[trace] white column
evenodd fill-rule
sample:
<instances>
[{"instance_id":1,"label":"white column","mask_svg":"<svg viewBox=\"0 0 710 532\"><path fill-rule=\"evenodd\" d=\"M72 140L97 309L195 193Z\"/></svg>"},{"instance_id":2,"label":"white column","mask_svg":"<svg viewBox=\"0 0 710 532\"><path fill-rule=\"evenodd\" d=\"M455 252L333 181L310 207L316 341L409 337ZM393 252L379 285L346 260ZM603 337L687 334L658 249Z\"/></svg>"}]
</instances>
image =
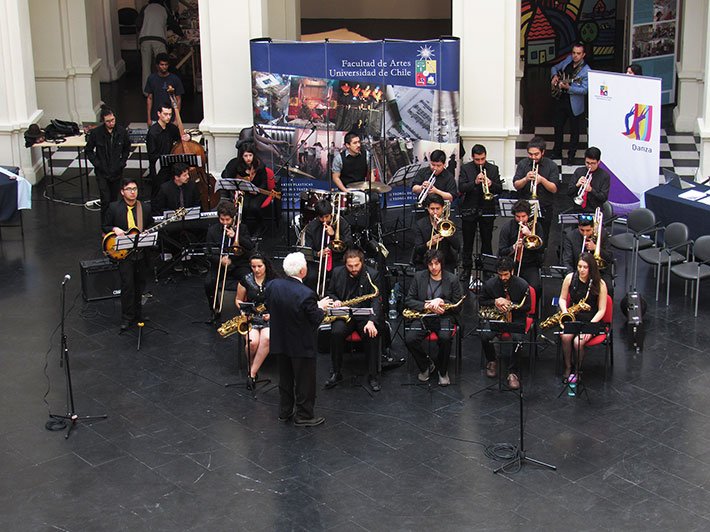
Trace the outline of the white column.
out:
<instances>
[{"instance_id":1,"label":"white column","mask_svg":"<svg viewBox=\"0 0 710 532\"><path fill-rule=\"evenodd\" d=\"M519 55L520 25L520 0L452 0L452 21L453 35L461 38L461 72L460 129L467 151L466 161L470 159L470 147L476 142L486 146L489 159L494 160L509 184L515 169L515 142L522 124L519 101L519 81L523 74Z\"/></svg>"},{"instance_id":2,"label":"white column","mask_svg":"<svg viewBox=\"0 0 710 532\"><path fill-rule=\"evenodd\" d=\"M126 67L125 63L121 56L121 49L120 34L118 22L118 8L116 0L93 0L86 5L92 10L90 25L95 33L97 48L97 54L101 61L98 72L100 82L110 82L119 79L125 71Z\"/></svg>"},{"instance_id":3,"label":"white column","mask_svg":"<svg viewBox=\"0 0 710 532\"><path fill-rule=\"evenodd\" d=\"M56 118L80 122L96 120L100 104L99 76L98 72L101 61L97 54L97 34L92 26L93 4L92 0L29 0L32 42L38 103L45 110L45 120Z\"/></svg>"},{"instance_id":4,"label":"white column","mask_svg":"<svg viewBox=\"0 0 710 532\"><path fill-rule=\"evenodd\" d=\"M27 149L24 145L24 132L30 124L39 121L43 113L37 106L32 49L30 34L30 14L27 0L0 0L0 69L3 73L0 77L0 164L20 167L24 177L34 184L37 182L37 170L41 165L38 149Z\"/></svg>"},{"instance_id":5,"label":"white column","mask_svg":"<svg viewBox=\"0 0 710 532\"><path fill-rule=\"evenodd\" d=\"M700 172L698 178L704 180L710 177L710 55L706 49L703 75L704 85L701 92L702 104L701 108L702 112L698 119L698 129L700 137ZM710 10L706 10L704 21L704 31L706 35L710 28Z\"/></svg>"},{"instance_id":6,"label":"white column","mask_svg":"<svg viewBox=\"0 0 710 532\"><path fill-rule=\"evenodd\" d=\"M677 106L673 109L674 126L677 132L697 132L697 119L703 108L703 93L705 58L708 44L707 35L707 20L708 4L707 0L685 0L682 11L682 20L678 27L683 31L679 37L681 56L677 64L678 82L678 95Z\"/></svg>"},{"instance_id":7,"label":"white column","mask_svg":"<svg viewBox=\"0 0 710 532\"><path fill-rule=\"evenodd\" d=\"M296 18L298 14L298 3L291 0L245 0L238 2L231 0L199 0L199 6L204 118L199 126L209 143L209 164L211 172L217 177L229 160L236 155L235 143L240 130L253 124L249 39L261 37L271 37L275 39L296 38L300 17Z\"/></svg>"}]
</instances>

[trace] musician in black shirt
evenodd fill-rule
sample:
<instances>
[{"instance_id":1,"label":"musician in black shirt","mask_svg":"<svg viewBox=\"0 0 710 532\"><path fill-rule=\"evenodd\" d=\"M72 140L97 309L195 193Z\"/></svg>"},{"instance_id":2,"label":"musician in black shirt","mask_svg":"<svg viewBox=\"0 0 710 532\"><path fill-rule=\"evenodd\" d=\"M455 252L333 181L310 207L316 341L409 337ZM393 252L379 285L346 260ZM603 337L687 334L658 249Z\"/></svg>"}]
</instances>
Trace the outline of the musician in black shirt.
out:
<instances>
[{"instance_id":1,"label":"musician in black shirt","mask_svg":"<svg viewBox=\"0 0 710 532\"><path fill-rule=\"evenodd\" d=\"M507 222L501 229L499 236L499 243L498 250L499 256L507 256L514 259L516 271L520 257L522 261L519 275L539 292L541 284L540 279L540 268L544 262L544 243L546 235L542 226L538 223L535 228L535 233L543 242L543 246L537 249L529 249L524 246L522 241L532 234L533 217L531 215L531 206L526 200L519 200L511 207L515 218Z\"/></svg>"},{"instance_id":2,"label":"musician in black shirt","mask_svg":"<svg viewBox=\"0 0 710 532\"><path fill-rule=\"evenodd\" d=\"M254 143L246 143L239 146L237 157L230 160L220 176L223 178L238 178L246 180L250 182L256 187L266 190L268 187L268 179L265 165L261 162L256 153L256 149ZM250 228L253 232L259 229L263 225L262 205L265 201L265 196L258 192L245 192L244 215L249 223Z\"/></svg>"},{"instance_id":3,"label":"musician in black shirt","mask_svg":"<svg viewBox=\"0 0 710 532\"><path fill-rule=\"evenodd\" d=\"M439 194L434 193L428 195L424 203L428 216L419 219L414 226L414 247L412 260L417 270L426 269L425 255L427 250L435 248L441 250L444 256L444 263L447 270L453 272L457 264L460 247L460 240L456 232L448 237L438 233L437 227L443 216L444 201Z\"/></svg>"},{"instance_id":4,"label":"musician in black shirt","mask_svg":"<svg viewBox=\"0 0 710 532\"><path fill-rule=\"evenodd\" d=\"M146 138L146 144L149 160L149 167L151 183L151 203L155 203L161 185L170 178L171 169L167 166L158 170L157 166L161 155L170 154L175 143L181 140L190 141L190 135L185 133L181 139L180 133L178 127L171 123L173 111L171 107L163 106L158 110L158 118L157 122L153 123L149 129Z\"/></svg>"},{"instance_id":5,"label":"musician in black shirt","mask_svg":"<svg viewBox=\"0 0 710 532\"><path fill-rule=\"evenodd\" d=\"M457 197L458 193L457 185L454 177L445 167L447 159L444 151L438 149L431 152L429 164L429 168L423 168L419 170L412 182L412 192L418 196L429 184L434 179L434 183L427 194L438 194L445 200L451 202Z\"/></svg>"},{"instance_id":6,"label":"musician in black shirt","mask_svg":"<svg viewBox=\"0 0 710 532\"><path fill-rule=\"evenodd\" d=\"M589 147L585 152L585 166L576 169L570 182L568 189L568 195L573 198L577 197L582 186L586 183L585 192L581 195L582 201L581 205L575 201L572 208L574 212L594 212L598 206L600 209L608 199L610 188L610 176L608 172L599 166L601 155L601 151L596 147Z\"/></svg>"},{"instance_id":7,"label":"musician in black shirt","mask_svg":"<svg viewBox=\"0 0 710 532\"><path fill-rule=\"evenodd\" d=\"M596 252L596 244L598 239L594 232L594 219L592 215L586 214L581 214L578 223L578 228L573 228L566 232L563 240L562 257L561 263L566 269L568 273L572 273L576 271L577 266L580 255L585 252L593 254ZM614 259L612 249L609 240L609 233L602 227L602 237L600 253L600 258L605 262L604 267L599 269L602 278L606 284L609 292L613 297L612 264Z\"/></svg>"},{"instance_id":8,"label":"musician in black shirt","mask_svg":"<svg viewBox=\"0 0 710 532\"><path fill-rule=\"evenodd\" d=\"M177 163L172 165L172 169L173 179L164 183L160 188L157 199L155 204L154 213L162 215L165 210L175 210L182 207L186 208L197 207L201 207L201 198L200 191L196 183L190 181L188 166L182 163Z\"/></svg>"}]
</instances>

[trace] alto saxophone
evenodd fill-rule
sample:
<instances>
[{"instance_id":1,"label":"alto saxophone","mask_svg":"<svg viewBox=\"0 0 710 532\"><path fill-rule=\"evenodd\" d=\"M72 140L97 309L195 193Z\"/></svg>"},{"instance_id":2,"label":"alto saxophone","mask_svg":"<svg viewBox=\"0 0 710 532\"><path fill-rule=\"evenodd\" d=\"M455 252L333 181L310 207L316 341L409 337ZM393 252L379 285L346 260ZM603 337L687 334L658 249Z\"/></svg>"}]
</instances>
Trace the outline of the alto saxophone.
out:
<instances>
[{"instance_id":1,"label":"alto saxophone","mask_svg":"<svg viewBox=\"0 0 710 532\"><path fill-rule=\"evenodd\" d=\"M251 320L245 315L240 314L225 322L217 329L221 337L226 338L236 333L245 336L251 331L252 327ZM255 308L255 314L261 314L267 310L265 304L261 304Z\"/></svg>"},{"instance_id":2,"label":"alto saxophone","mask_svg":"<svg viewBox=\"0 0 710 532\"><path fill-rule=\"evenodd\" d=\"M576 314L582 311L587 311L591 310L591 306L586 303L587 295L586 295L577 303L569 307L566 312L560 311L544 320L540 325L541 330L557 325L561 326L566 322L575 321Z\"/></svg>"},{"instance_id":3,"label":"alto saxophone","mask_svg":"<svg viewBox=\"0 0 710 532\"><path fill-rule=\"evenodd\" d=\"M374 285L368 273L366 271L367 278L374 291L371 293L356 297L342 302L341 307L350 307L358 304L364 301L375 298L379 295L379 291L378 287ZM322 324L328 324L333 322L337 319L345 319L347 323L351 319L350 315L325 315L322 321Z\"/></svg>"},{"instance_id":4,"label":"alto saxophone","mask_svg":"<svg viewBox=\"0 0 710 532\"><path fill-rule=\"evenodd\" d=\"M527 291L521 302L510 306L509 310L505 311L498 310L498 308L494 306L481 306L478 314L481 319L496 321L511 321L508 319L511 312L520 308L524 305L527 297Z\"/></svg>"},{"instance_id":5,"label":"alto saxophone","mask_svg":"<svg viewBox=\"0 0 710 532\"><path fill-rule=\"evenodd\" d=\"M429 316L435 315L436 314L426 311L417 311L413 309L404 309L402 313L403 317L409 319L416 319ZM454 304L450 303L445 303L440 306L445 310L444 311L460 306L462 302L467 298L465 294L458 302Z\"/></svg>"}]
</instances>

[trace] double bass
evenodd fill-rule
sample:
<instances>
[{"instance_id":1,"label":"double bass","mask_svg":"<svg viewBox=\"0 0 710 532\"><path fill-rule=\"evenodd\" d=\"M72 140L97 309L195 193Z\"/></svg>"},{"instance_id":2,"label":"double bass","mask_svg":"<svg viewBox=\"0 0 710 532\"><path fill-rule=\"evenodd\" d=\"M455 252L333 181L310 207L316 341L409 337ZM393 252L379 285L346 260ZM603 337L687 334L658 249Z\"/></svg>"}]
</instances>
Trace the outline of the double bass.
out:
<instances>
[{"instance_id":1,"label":"double bass","mask_svg":"<svg viewBox=\"0 0 710 532\"><path fill-rule=\"evenodd\" d=\"M198 185L201 196L201 207L203 211L209 211L215 208L220 199L220 194L216 187L216 179L205 171L207 159L205 150L199 143L192 140L182 140L175 143L170 154L193 154L199 157L202 162L202 166L194 167L189 168L190 179ZM181 138L181 140L185 133L173 87L169 86L167 90L175 115Z\"/></svg>"}]
</instances>

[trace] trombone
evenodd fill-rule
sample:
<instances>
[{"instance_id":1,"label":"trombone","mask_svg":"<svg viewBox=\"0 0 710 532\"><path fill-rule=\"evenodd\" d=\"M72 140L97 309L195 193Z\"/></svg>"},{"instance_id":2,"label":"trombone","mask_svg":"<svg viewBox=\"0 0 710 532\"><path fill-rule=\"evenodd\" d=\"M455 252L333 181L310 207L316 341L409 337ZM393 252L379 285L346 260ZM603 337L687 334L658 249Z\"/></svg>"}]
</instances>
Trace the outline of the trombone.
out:
<instances>
[{"instance_id":1,"label":"trombone","mask_svg":"<svg viewBox=\"0 0 710 532\"><path fill-rule=\"evenodd\" d=\"M538 217L538 210L535 206L533 220L531 230L531 234L524 237L523 242L525 249L531 250L535 250L541 248L543 244L543 241L541 237L535 234L536 229L536 225Z\"/></svg>"},{"instance_id":2,"label":"trombone","mask_svg":"<svg viewBox=\"0 0 710 532\"><path fill-rule=\"evenodd\" d=\"M538 168L539 164L534 160L532 163L532 170L535 175L535 179L531 183L530 187L531 195L531 200L537 200L538 198L537 194L538 178Z\"/></svg>"},{"instance_id":3,"label":"trombone","mask_svg":"<svg viewBox=\"0 0 710 532\"><path fill-rule=\"evenodd\" d=\"M341 253L345 250L346 246L344 241L340 239L340 231L341 209L341 197L342 193L334 193L334 200L338 202L337 213L335 219L335 226L336 226L334 238L330 244L331 249L337 253Z\"/></svg>"},{"instance_id":4,"label":"trombone","mask_svg":"<svg viewBox=\"0 0 710 532\"><path fill-rule=\"evenodd\" d=\"M579 206L583 206L586 202L586 191L587 186L591 184L593 176L591 173L591 170L588 169L583 181L579 188L577 195L574 199L574 203Z\"/></svg>"},{"instance_id":5,"label":"trombone","mask_svg":"<svg viewBox=\"0 0 710 532\"><path fill-rule=\"evenodd\" d=\"M606 268L607 264L605 260L601 256L601 242L602 234L603 214L600 207L597 207L595 211L594 220L594 230L593 238L596 234L595 245L594 258L598 268L602 269Z\"/></svg>"},{"instance_id":6,"label":"trombone","mask_svg":"<svg viewBox=\"0 0 710 532\"><path fill-rule=\"evenodd\" d=\"M327 249L330 254L329 237L326 227L331 224L324 221L322 231L318 273L317 288L316 292L320 298L324 297L327 273L328 254L326 252ZM333 216L334 204L332 207L331 216Z\"/></svg>"},{"instance_id":7,"label":"trombone","mask_svg":"<svg viewBox=\"0 0 710 532\"><path fill-rule=\"evenodd\" d=\"M483 191L483 196L484 200L488 201L493 199L494 195L490 191L489 185L488 184L488 180L485 167L484 165L480 165L481 171L483 175L482 187Z\"/></svg>"},{"instance_id":8,"label":"trombone","mask_svg":"<svg viewBox=\"0 0 710 532\"><path fill-rule=\"evenodd\" d=\"M456 228L453 222L450 221L450 203L446 201L443 212L441 217L434 215L434 226L433 224L429 242L428 243L428 248L432 249L432 241L435 233L439 233L442 237L447 238L451 236L456 232ZM438 249L439 245L438 241L434 249Z\"/></svg>"},{"instance_id":9,"label":"trombone","mask_svg":"<svg viewBox=\"0 0 710 532\"><path fill-rule=\"evenodd\" d=\"M240 191L235 192L235 204L237 207L237 217L234 223L230 227L224 226L217 273L217 280L214 293L212 309L216 313L221 313L223 305L224 293L226 285L226 279L228 270L228 266L222 264L222 259L229 256L229 252L225 252L225 247L233 249L234 254L239 254L244 251L239 247L239 231L241 223L244 197ZM235 235L232 244L228 244L227 232L228 228L235 228Z\"/></svg>"},{"instance_id":10,"label":"trombone","mask_svg":"<svg viewBox=\"0 0 710 532\"><path fill-rule=\"evenodd\" d=\"M436 175L433 170L432 173L428 181L428 185L422 189L419 195L417 202L418 207L422 207L423 203L430 191L434 187L436 180Z\"/></svg>"}]
</instances>

